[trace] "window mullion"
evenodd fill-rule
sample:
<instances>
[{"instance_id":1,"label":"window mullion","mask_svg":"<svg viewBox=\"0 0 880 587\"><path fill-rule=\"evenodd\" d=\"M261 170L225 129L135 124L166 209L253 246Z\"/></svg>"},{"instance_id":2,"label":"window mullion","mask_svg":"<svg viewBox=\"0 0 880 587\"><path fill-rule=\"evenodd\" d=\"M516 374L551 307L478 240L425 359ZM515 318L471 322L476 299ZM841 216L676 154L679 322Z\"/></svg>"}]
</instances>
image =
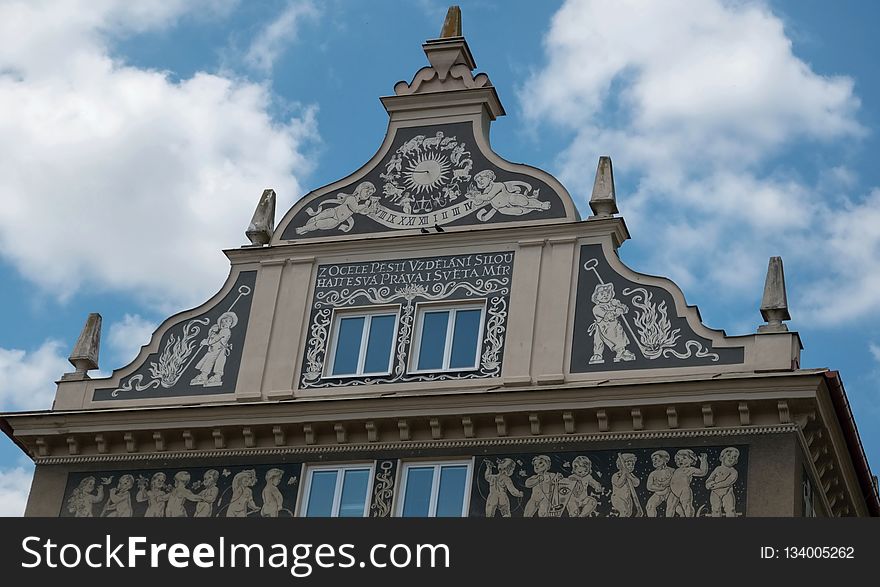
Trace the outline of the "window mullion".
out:
<instances>
[{"instance_id":1,"label":"window mullion","mask_svg":"<svg viewBox=\"0 0 880 587\"><path fill-rule=\"evenodd\" d=\"M337 480L334 492L333 503L331 510L331 517L338 517L342 491L342 487L344 482L344 473L345 469L336 469L337 473Z\"/></svg>"},{"instance_id":2,"label":"window mullion","mask_svg":"<svg viewBox=\"0 0 880 587\"><path fill-rule=\"evenodd\" d=\"M457 309L450 309L449 313L443 359L442 370L448 370L451 361L452 341L454 333L454 326Z\"/></svg>"},{"instance_id":3,"label":"window mullion","mask_svg":"<svg viewBox=\"0 0 880 587\"><path fill-rule=\"evenodd\" d=\"M366 351L367 351L368 337L371 325L372 315L366 315L362 332L361 341L359 352L357 368L357 375L364 374Z\"/></svg>"},{"instance_id":4,"label":"window mullion","mask_svg":"<svg viewBox=\"0 0 880 587\"><path fill-rule=\"evenodd\" d=\"M430 496L428 517L432 518L436 516L437 504L439 492L441 465L434 465L434 473L432 481L431 498Z\"/></svg>"}]
</instances>

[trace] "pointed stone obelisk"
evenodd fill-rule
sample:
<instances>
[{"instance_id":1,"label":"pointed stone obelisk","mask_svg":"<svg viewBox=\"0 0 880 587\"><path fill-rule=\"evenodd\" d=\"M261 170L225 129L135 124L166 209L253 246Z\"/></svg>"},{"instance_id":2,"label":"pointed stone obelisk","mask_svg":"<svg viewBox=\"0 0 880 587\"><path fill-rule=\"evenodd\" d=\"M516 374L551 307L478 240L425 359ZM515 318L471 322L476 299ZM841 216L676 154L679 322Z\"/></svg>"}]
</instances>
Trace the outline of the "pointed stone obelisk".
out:
<instances>
[{"instance_id":1,"label":"pointed stone obelisk","mask_svg":"<svg viewBox=\"0 0 880 587\"><path fill-rule=\"evenodd\" d=\"M475 68L476 64L465 40L462 35L461 11L458 6L451 6L448 11L438 38L429 40L423 45L423 49L440 82L446 81L451 69L457 65L465 65L471 71Z\"/></svg>"},{"instance_id":2,"label":"pointed stone obelisk","mask_svg":"<svg viewBox=\"0 0 880 587\"><path fill-rule=\"evenodd\" d=\"M276 192L272 189L265 189L262 194L246 232L246 236L251 242L251 246L261 246L269 243L272 237L274 230L276 198Z\"/></svg>"},{"instance_id":3,"label":"pointed stone obelisk","mask_svg":"<svg viewBox=\"0 0 880 587\"><path fill-rule=\"evenodd\" d=\"M75 372L65 374L64 379L88 379L87 371L98 368L102 320L101 314L96 313L90 313L68 360L75 368Z\"/></svg>"},{"instance_id":4,"label":"pointed stone obelisk","mask_svg":"<svg viewBox=\"0 0 880 587\"><path fill-rule=\"evenodd\" d=\"M593 217L598 218L608 218L618 213L611 158L607 156L601 156L599 160L593 188L590 201L590 206L593 212Z\"/></svg>"},{"instance_id":5,"label":"pointed stone obelisk","mask_svg":"<svg viewBox=\"0 0 880 587\"><path fill-rule=\"evenodd\" d=\"M461 37L462 35L462 27L461 10L459 6L454 5L449 7L448 11L440 32L440 38Z\"/></svg>"},{"instance_id":6,"label":"pointed stone obelisk","mask_svg":"<svg viewBox=\"0 0 880 587\"><path fill-rule=\"evenodd\" d=\"M784 276L782 257L774 256L769 261L760 310L763 317L767 323L758 327L758 333L788 332L788 328L782 321L790 320Z\"/></svg>"}]
</instances>

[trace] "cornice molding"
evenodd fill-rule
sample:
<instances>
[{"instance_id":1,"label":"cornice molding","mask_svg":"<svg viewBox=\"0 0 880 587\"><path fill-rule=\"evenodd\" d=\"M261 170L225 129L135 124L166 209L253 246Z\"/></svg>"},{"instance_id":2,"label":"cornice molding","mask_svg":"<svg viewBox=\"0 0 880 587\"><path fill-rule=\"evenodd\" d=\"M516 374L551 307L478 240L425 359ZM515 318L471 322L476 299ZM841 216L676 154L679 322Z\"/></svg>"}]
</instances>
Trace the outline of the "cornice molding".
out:
<instances>
[{"instance_id":1,"label":"cornice molding","mask_svg":"<svg viewBox=\"0 0 880 587\"><path fill-rule=\"evenodd\" d=\"M337 454L402 450L419 450L486 447L509 447L540 444L572 444L588 442L601 442L739 436L793 433L799 431L796 424L777 425L638 432L617 432L544 436L499 437L482 439L462 439L323 445L279 447L270 448L205 450L94 455L82 455L38 457L34 460L37 465L54 465L161 460L171 460L211 458L250 457L292 455Z\"/></svg>"}]
</instances>

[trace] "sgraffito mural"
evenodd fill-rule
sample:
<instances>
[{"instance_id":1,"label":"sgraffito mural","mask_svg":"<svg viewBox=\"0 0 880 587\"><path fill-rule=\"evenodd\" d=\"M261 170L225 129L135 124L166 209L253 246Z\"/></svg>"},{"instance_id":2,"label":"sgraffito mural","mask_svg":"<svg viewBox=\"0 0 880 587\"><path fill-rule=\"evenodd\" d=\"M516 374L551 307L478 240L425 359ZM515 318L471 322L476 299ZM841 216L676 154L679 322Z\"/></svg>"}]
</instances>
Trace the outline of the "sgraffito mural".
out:
<instances>
[{"instance_id":1,"label":"sgraffito mural","mask_svg":"<svg viewBox=\"0 0 880 587\"><path fill-rule=\"evenodd\" d=\"M744 359L744 347L713 348L711 341L694 333L684 317L678 316L672 295L664 289L640 284L627 280L612 269L605 258L601 245L582 245L578 269L579 273L570 371L574 373L626 369L639 369L701 365L742 363Z\"/></svg>"},{"instance_id":2,"label":"sgraffito mural","mask_svg":"<svg viewBox=\"0 0 880 587\"><path fill-rule=\"evenodd\" d=\"M732 517L745 516L748 461L748 448L744 445L701 447L664 446L652 448L495 454L474 458L469 517ZM215 465L70 473L60 511L61 517L295 517L303 470L303 463ZM373 517L392 517L400 461L395 457L375 461L368 516Z\"/></svg>"},{"instance_id":3,"label":"sgraffito mural","mask_svg":"<svg viewBox=\"0 0 880 587\"><path fill-rule=\"evenodd\" d=\"M158 352L150 354L134 373L122 378L118 386L94 390L94 400L99 401L232 393L235 389L250 312L252 296L257 271L241 272L233 287L219 303L201 315L174 325L163 335Z\"/></svg>"},{"instance_id":4,"label":"sgraffito mural","mask_svg":"<svg viewBox=\"0 0 880 587\"><path fill-rule=\"evenodd\" d=\"M396 476L398 463L399 462L395 459L377 461L375 471L373 483L373 493L370 508L370 517L390 517L392 514L392 509Z\"/></svg>"},{"instance_id":5,"label":"sgraffito mural","mask_svg":"<svg viewBox=\"0 0 880 587\"><path fill-rule=\"evenodd\" d=\"M175 468L87 473L77 473L69 475L61 512L61 517L290 517L294 514L302 464L280 464Z\"/></svg>"},{"instance_id":6,"label":"sgraffito mural","mask_svg":"<svg viewBox=\"0 0 880 587\"><path fill-rule=\"evenodd\" d=\"M535 177L504 170L491 163L477 147L470 122L402 129L397 131L391 148L382 160L361 180L312 201L308 207L298 212L282 235L282 239L293 239L434 227L447 225L484 224L514 220L527 215L530 220L566 217L566 211L561 199L550 186Z\"/></svg>"},{"instance_id":7,"label":"sgraffito mural","mask_svg":"<svg viewBox=\"0 0 880 587\"><path fill-rule=\"evenodd\" d=\"M733 517L745 515L746 494L747 446L727 446L721 447L640 449L568 452L562 453L493 455L476 461L470 508L470 517Z\"/></svg>"},{"instance_id":8,"label":"sgraffito mural","mask_svg":"<svg viewBox=\"0 0 880 587\"><path fill-rule=\"evenodd\" d=\"M367 384L478 378L498 376L501 370L514 255L512 251L324 265L318 266L308 340L305 349L300 383L302 388L351 386ZM410 356L412 351L417 305L424 302L450 301L481 301L485 303L483 327L475 368L459 372L435 373L411 373ZM325 371L330 342L334 311L380 305L392 307L398 314L397 330L393 341L390 373L365 377L331 377Z\"/></svg>"}]
</instances>

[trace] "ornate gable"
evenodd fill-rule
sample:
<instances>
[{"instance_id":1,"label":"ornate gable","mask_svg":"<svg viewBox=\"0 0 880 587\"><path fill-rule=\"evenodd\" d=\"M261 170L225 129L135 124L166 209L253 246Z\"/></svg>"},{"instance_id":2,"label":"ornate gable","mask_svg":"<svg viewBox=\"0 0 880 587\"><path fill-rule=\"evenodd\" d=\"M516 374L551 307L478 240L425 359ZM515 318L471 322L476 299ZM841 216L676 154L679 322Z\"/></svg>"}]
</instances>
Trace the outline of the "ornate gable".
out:
<instances>
[{"instance_id":1,"label":"ornate gable","mask_svg":"<svg viewBox=\"0 0 880 587\"><path fill-rule=\"evenodd\" d=\"M577 211L564 187L550 175L533 167L511 163L498 156L489 146L488 131L491 121L505 113L486 73L474 74L475 63L464 38L458 35L428 41L422 46L431 65L418 71L411 82L397 82L394 95L381 99L391 118L386 137L377 154L360 169L344 179L307 194L288 212L278 227L276 243L319 238L353 237L432 230L469 229L512 223L550 223L580 220Z\"/></svg>"}]
</instances>

